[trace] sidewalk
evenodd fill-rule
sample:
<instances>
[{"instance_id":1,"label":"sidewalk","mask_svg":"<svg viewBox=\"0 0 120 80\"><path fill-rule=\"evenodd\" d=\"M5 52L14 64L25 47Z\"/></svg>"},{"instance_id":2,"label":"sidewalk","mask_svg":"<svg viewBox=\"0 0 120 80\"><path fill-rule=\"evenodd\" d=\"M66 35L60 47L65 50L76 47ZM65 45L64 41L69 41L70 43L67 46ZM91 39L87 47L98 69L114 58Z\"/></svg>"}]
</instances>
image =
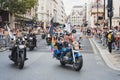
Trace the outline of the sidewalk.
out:
<instances>
[{"instance_id":1,"label":"sidewalk","mask_svg":"<svg viewBox=\"0 0 120 80\"><path fill-rule=\"evenodd\" d=\"M113 69L116 70L120 71L120 50L113 50L112 53L110 53L108 52L108 48L103 46L102 45L99 40L98 40L95 38L91 38L90 40L98 49L103 59L108 66Z\"/></svg>"}]
</instances>

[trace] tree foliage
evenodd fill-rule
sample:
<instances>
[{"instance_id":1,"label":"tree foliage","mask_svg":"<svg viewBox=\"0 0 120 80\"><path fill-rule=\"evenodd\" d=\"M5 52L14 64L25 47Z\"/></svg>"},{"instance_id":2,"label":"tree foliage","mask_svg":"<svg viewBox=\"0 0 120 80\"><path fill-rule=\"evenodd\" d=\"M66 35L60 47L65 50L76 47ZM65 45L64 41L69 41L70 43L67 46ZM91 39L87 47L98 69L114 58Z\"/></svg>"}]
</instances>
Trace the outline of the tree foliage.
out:
<instances>
[{"instance_id":1,"label":"tree foliage","mask_svg":"<svg viewBox=\"0 0 120 80\"><path fill-rule=\"evenodd\" d=\"M8 12L20 14L24 14L36 5L37 5L38 0L0 0L0 3L1 7L0 5L1 9L4 9L10 11Z\"/></svg>"}]
</instances>

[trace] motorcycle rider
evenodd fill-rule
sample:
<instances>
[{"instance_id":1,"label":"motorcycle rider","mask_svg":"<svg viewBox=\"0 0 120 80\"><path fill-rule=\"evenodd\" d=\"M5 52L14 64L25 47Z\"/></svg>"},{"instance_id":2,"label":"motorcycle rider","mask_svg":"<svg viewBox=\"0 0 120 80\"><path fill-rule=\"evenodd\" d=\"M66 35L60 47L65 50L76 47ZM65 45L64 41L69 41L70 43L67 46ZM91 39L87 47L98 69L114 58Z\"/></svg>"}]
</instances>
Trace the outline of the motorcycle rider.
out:
<instances>
[{"instance_id":1,"label":"motorcycle rider","mask_svg":"<svg viewBox=\"0 0 120 80\"><path fill-rule=\"evenodd\" d=\"M18 29L14 34L14 39L12 39L13 43L13 45L11 49L10 47L11 53L11 55L9 56L11 60L15 60L16 58L16 53L15 53L17 49L18 48L14 45L16 45L18 41L18 39L22 39L24 41L23 37L22 36L22 31ZM26 47L25 49L25 60L29 59L26 57L27 56L26 53Z\"/></svg>"},{"instance_id":2,"label":"motorcycle rider","mask_svg":"<svg viewBox=\"0 0 120 80\"><path fill-rule=\"evenodd\" d=\"M63 44L60 38L58 38L57 41L56 41L54 46L56 46L58 50L61 50L63 46Z\"/></svg>"},{"instance_id":3,"label":"motorcycle rider","mask_svg":"<svg viewBox=\"0 0 120 80\"><path fill-rule=\"evenodd\" d=\"M32 29L29 31L30 35L29 36L33 37L33 43L36 48L37 46L37 41L35 33L35 31L36 30Z\"/></svg>"},{"instance_id":4,"label":"motorcycle rider","mask_svg":"<svg viewBox=\"0 0 120 80\"><path fill-rule=\"evenodd\" d=\"M69 44L70 40L70 33L68 31L64 37L66 42L67 41Z\"/></svg>"},{"instance_id":5,"label":"motorcycle rider","mask_svg":"<svg viewBox=\"0 0 120 80\"><path fill-rule=\"evenodd\" d=\"M63 51L66 50L68 46L67 42L65 42L63 38L58 37L57 42L56 40L55 46L58 48L56 49L59 53L60 52L58 56L60 56L62 59L63 57L66 53Z\"/></svg>"}]
</instances>

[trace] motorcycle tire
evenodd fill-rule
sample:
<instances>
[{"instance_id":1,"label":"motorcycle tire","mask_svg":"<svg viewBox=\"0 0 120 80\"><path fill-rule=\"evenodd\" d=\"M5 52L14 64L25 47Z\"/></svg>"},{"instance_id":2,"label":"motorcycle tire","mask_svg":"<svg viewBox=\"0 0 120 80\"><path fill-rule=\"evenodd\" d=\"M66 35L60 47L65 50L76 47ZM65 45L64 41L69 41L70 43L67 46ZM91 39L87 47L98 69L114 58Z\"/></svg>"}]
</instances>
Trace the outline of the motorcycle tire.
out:
<instances>
[{"instance_id":1,"label":"motorcycle tire","mask_svg":"<svg viewBox=\"0 0 120 80\"><path fill-rule=\"evenodd\" d=\"M19 62L14 62L14 66L15 64L17 67L18 63Z\"/></svg>"},{"instance_id":2,"label":"motorcycle tire","mask_svg":"<svg viewBox=\"0 0 120 80\"><path fill-rule=\"evenodd\" d=\"M51 43L47 43L48 47Z\"/></svg>"},{"instance_id":3,"label":"motorcycle tire","mask_svg":"<svg viewBox=\"0 0 120 80\"><path fill-rule=\"evenodd\" d=\"M35 47L30 47L29 49L31 52L34 48Z\"/></svg>"},{"instance_id":4,"label":"motorcycle tire","mask_svg":"<svg viewBox=\"0 0 120 80\"><path fill-rule=\"evenodd\" d=\"M41 36L43 40L44 38L45 40L45 35L44 34Z\"/></svg>"},{"instance_id":5,"label":"motorcycle tire","mask_svg":"<svg viewBox=\"0 0 120 80\"><path fill-rule=\"evenodd\" d=\"M25 57L24 59L24 54L22 53L20 53L18 65L19 69L23 69L24 65Z\"/></svg>"},{"instance_id":6,"label":"motorcycle tire","mask_svg":"<svg viewBox=\"0 0 120 80\"><path fill-rule=\"evenodd\" d=\"M65 66L66 63L64 61L60 60L60 64L63 66Z\"/></svg>"},{"instance_id":7,"label":"motorcycle tire","mask_svg":"<svg viewBox=\"0 0 120 80\"><path fill-rule=\"evenodd\" d=\"M75 70L76 71L80 71L83 65L83 59L84 58L80 57L78 59L77 58L75 63L73 63L73 67Z\"/></svg>"}]
</instances>

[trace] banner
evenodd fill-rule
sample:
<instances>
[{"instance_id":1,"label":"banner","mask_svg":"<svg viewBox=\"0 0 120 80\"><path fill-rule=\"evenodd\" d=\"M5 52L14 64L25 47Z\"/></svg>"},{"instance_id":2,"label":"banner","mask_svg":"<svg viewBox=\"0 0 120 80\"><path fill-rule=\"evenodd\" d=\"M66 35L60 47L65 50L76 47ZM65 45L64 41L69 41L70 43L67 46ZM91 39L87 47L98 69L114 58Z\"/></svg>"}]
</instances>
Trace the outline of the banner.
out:
<instances>
[{"instance_id":1,"label":"banner","mask_svg":"<svg viewBox=\"0 0 120 80\"><path fill-rule=\"evenodd\" d=\"M71 33L71 24L69 20L68 20L66 24L65 23L65 27L64 30L69 31L67 32Z\"/></svg>"},{"instance_id":2,"label":"banner","mask_svg":"<svg viewBox=\"0 0 120 80\"><path fill-rule=\"evenodd\" d=\"M14 38L14 36L10 29L8 25L6 23L6 27L8 31L10 38Z\"/></svg>"}]
</instances>

